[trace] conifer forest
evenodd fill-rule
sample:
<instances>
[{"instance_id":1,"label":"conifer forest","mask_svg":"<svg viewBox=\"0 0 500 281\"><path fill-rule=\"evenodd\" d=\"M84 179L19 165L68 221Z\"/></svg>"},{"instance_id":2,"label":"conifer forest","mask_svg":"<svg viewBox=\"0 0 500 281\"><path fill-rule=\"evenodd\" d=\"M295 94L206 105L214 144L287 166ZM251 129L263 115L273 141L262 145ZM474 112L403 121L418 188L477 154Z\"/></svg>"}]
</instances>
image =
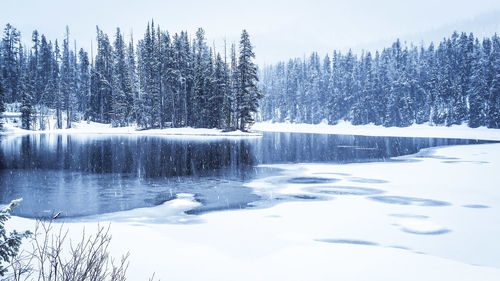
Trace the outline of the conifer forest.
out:
<instances>
[{"instance_id":1,"label":"conifer forest","mask_svg":"<svg viewBox=\"0 0 500 281\"><path fill-rule=\"evenodd\" d=\"M151 22L147 27L143 38L135 42L131 35L127 43L119 27L114 35L109 36L96 27L96 50L76 50L76 43L71 40L68 26L63 41L51 40L33 30L30 48L22 44L20 32L9 24L5 25L1 46L0 64L2 87L2 103L20 103L22 115L22 128L27 129L44 129L50 112L55 111L57 118L57 128L70 128L73 121L86 120L110 124L117 127L136 123L140 128L193 127L246 130L253 122L262 95L257 86L257 68L253 60L255 56L247 31L243 30L239 44L231 44L227 50L217 50L208 46L204 31L201 27L192 38L185 32L170 34ZM62 118L63 112L67 118Z\"/></svg>"},{"instance_id":2,"label":"conifer forest","mask_svg":"<svg viewBox=\"0 0 500 281\"><path fill-rule=\"evenodd\" d=\"M377 125L405 127L415 123L447 126L466 123L471 127L485 126L491 128L500 128L500 38L496 35L485 39L476 38L471 34L455 33L438 44L426 46L407 46L398 40L393 45L375 53L366 52L358 56L350 52L345 53L335 52L322 58L316 53L312 53L308 58L294 59L265 67L262 72L262 91L267 94L262 102L262 119L280 122L305 123L316 124L325 120L330 124L334 124L341 120L351 121L354 125L373 123Z\"/></svg>"}]
</instances>

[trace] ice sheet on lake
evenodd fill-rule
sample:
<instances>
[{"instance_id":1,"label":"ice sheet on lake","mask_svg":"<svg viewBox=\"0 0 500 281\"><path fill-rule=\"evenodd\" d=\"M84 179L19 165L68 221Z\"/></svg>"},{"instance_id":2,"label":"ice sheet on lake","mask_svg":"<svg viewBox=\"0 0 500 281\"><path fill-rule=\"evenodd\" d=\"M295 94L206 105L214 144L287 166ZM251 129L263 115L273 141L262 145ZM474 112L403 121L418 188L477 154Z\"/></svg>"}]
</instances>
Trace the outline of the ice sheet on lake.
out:
<instances>
[{"instance_id":1,"label":"ice sheet on lake","mask_svg":"<svg viewBox=\"0 0 500 281\"><path fill-rule=\"evenodd\" d=\"M313 164L275 165L284 171L280 176L258 179L246 185L259 194L271 194L275 197L286 196L315 196L310 188L327 189L332 186L357 186L352 177L387 181L383 183L362 183L360 187L384 190L384 195L347 195L323 194L332 200L302 200L274 205L274 207L210 213L199 216L203 223L191 224L167 224L134 220L146 216L154 216L162 212L164 205L128 214L130 220L112 220L113 243L110 250L122 253L125 247L132 253L129 280L139 280L153 271L162 280L203 280L207 278L218 280L339 280L500 280L500 225L496 222L500 221L500 191L497 186L500 181L500 144L479 145L447 147L433 150L434 157L419 158L420 161L351 164L347 165ZM335 178L337 182L309 183L290 183L287 179L308 177ZM180 206L168 206L179 218L188 205L197 203L190 196L178 200ZM34 222L16 217L9 226L20 228ZM451 165L442 162L440 157L457 158L462 162ZM71 227L95 225L95 222L66 222ZM367 200L371 196L388 196L385 201ZM482 205L490 208L472 208L467 206ZM448 202L434 207L432 202ZM479 165L476 161L484 161L489 163Z\"/></svg>"}]
</instances>

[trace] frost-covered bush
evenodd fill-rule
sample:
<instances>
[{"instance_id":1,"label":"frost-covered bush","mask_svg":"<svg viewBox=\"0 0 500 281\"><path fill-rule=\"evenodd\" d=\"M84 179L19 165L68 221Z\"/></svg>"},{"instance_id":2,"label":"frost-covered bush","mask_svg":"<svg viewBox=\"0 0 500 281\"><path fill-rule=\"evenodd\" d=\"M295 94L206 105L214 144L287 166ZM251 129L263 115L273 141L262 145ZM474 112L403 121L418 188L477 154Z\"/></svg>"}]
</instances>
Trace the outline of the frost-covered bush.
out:
<instances>
[{"instance_id":1,"label":"frost-covered bush","mask_svg":"<svg viewBox=\"0 0 500 281\"><path fill-rule=\"evenodd\" d=\"M5 224L11 217L14 208L18 205L21 200L14 200L8 205L0 211L0 276L4 276L8 269L8 267L4 267L5 263L10 263L12 259L16 257L19 251L21 245L22 239L27 237L32 233L28 232L20 233L14 230L8 234L5 228Z\"/></svg>"},{"instance_id":2,"label":"frost-covered bush","mask_svg":"<svg viewBox=\"0 0 500 281\"><path fill-rule=\"evenodd\" d=\"M111 241L110 226L106 227L99 225L96 232L92 234L87 234L84 229L77 241L73 241L68 238L68 229L62 224L56 227L52 220L46 221L37 221L34 233L27 231L23 233L12 231L8 236L5 227L5 222L9 220L14 208L19 204L20 200L15 200L0 211L0 276L0 280L25 281L35 280L40 281L51 281L55 280L66 281L88 281L92 280L107 281L125 281L128 267L128 253L117 260L112 257L108 249ZM22 240L29 237L29 239L20 250ZM154 274L149 280L154 280Z\"/></svg>"},{"instance_id":3,"label":"frost-covered bush","mask_svg":"<svg viewBox=\"0 0 500 281\"><path fill-rule=\"evenodd\" d=\"M30 242L31 247L23 247L24 251L14 258L11 264L13 271L11 278L15 281L20 280L27 280L50 281L54 280L69 281L85 281L89 280L110 281L125 281L128 264L128 254L124 255L121 259L116 260L111 257L108 248L111 241L110 227L99 226L96 232L90 235L83 231L81 235L76 242L68 239L68 230L62 225L55 227L52 221L37 221L34 233Z\"/></svg>"}]
</instances>

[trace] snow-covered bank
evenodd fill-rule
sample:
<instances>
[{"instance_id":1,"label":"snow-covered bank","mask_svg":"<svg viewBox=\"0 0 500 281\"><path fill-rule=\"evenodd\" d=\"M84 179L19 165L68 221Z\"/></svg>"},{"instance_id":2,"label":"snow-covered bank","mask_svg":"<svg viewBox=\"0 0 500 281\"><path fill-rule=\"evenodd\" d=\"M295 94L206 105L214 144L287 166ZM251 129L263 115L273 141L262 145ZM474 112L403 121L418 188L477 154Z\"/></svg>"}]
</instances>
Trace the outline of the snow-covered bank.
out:
<instances>
[{"instance_id":1,"label":"snow-covered bank","mask_svg":"<svg viewBox=\"0 0 500 281\"><path fill-rule=\"evenodd\" d=\"M500 280L500 224L500 188L500 144L486 144L430 149L416 155L400 157L400 161L341 165L319 164L272 165L284 169L282 174L256 180L247 185L263 196L275 197L285 194L299 195L306 199L300 202L288 202L269 208L210 213L200 216L190 216L181 213L197 204L190 195L185 194L158 207L127 211L79 220L65 221L74 240L85 226L88 232L96 228L97 221L112 222L112 253L116 256L131 251L129 280L143 280L153 272L162 280L396 280ZM15 217L9 226L19 229L33 226L34 221ZM331 200L314 200L321 195ZM172 215L172 220L164 219Z\"/></svg>"},{"instance_id":2,"label":"snow-covered bank","mask_svg":"<svg viewBox=\"0 0 500 281\"><path fill-rule=\"evenodd\" d=\"M491 140L500 141L500 129L491 129L483 127L477 128L471 128L466 125L456 125L448 127L440 126L432 126L425 124L415 124L409 127L389 127L377 126L372 124L364 125L353 125L349 122L341 121L337 125L319 124L300 124L282 123L260 122L256 123L251 129L261 131L284 132L306 133L327 134L339 134L354 135L377 136L412 137L442 138L478 139L485 140Z\"/></svg>"},{"instance_id":3,"label":"snow-covered bank","mask_svg":"<svg viewBox=\"0 0 500 281\"><path fill-rule=\"evenodd\" d=\"M48 133L55 134L91 134L114 135L136 135L159 136L189 136L212 137L259 137L263 135L255 132L243 132L238 130L225 132L225 131L218 129L192 128L188 127L182 128L173 128L157 129L139 130L133 126L113 128L110 124L105 124L93 122L76 122L72 124L73 128L69 129L55 129L40 131L31 131L18 128L8 123L4 125L4 131L0 131L0 134L44 134Z\"/></svg>"}]
</instances>

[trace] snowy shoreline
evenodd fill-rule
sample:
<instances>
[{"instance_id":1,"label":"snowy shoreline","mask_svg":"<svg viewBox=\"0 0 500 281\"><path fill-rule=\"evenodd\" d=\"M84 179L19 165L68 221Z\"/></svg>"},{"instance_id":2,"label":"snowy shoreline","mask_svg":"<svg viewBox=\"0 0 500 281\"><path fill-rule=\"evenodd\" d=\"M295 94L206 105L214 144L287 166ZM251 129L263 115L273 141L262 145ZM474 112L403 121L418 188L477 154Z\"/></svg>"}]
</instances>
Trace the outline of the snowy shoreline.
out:
<instances>
[{"instance_id":1,"label":"snowy shoreline","mask_svg":"<svg viewBox=\"0 0 500 281\"><path fill-rule=\"evenodd\" d=\"M261 132L280 132L301 133L324 134L354 135L373 136L404 137L437 138L468 139L496 141L500 141L500 129L492 129L483 127L475 128L471 128L466 125L454 125L449 127L441 126L431 126L427 124L413 125L409 127L384 127L371 124L363 125L353 125L348 122L342 121L335 125L322 124L303 124L258 122L254 124L250 132L234 131L227 132L217 129L193 128L188 127L184 128L172 128L140 130L133 126L112 128L109 124L78 122L73 123L73 128L69 129L55 129L40 131L35 131L25 130L15 127L8 123L4 124L4 129L0 134L8 135L25 134L79 134L120 135L168 136L216 137L262 137Z\"/></svg>"},{"instance_id":2,"label":"snowy shoreline","mask_svg":"<svg viewBox=\"0 0 500 281\"><path fill-rule=\"evenodd\" d=\"M306 200L299 202L286 202L272 207L208 213L200 216L187 215L183 212L197 204L190 194L179 194L178 198L156 207L105 214L82 220L60 220L68 228L72 239L77 240L83 228L94 231L99 223L111 223L112 241L110 250L114 257L130 250L129 280L141 280L155 271L157 278L177 280L199 280L208 277L213 280L362 280L500 280L500 245L497 241L500 225L492 223L500 219L500 204L497 184L500 180L497 170L500 165L500 144L483 144L432 148L432 153L421 153L394 158L408 161L342 164L296 164L270 165L283 169L284 173L254 180L247 185L263 196L278 196L282 194L309 195L313 192L332 197L330 200ZM33 227L35 220L13 217L8 226L20 230ZM336 184L314 183L298 184L288 180L295 178L312 179L316 178L336 180ZM194 265L203 265L191 270Z\"/></svg>"},{"instance_id":3,"label":"snowy shoreline","mask_svg":"<svg viewBox=\"0 0 500 281\"><path fill-rule=\"evenodd\" d=\"M409 127L384 127L371 124L363 125L353 125L349 122L342 121L335 125L329 125L324 123L318 124L303 124L281 123L261 122L255 123L252 129L256 131L273 132L313 133L316 134L331 134L352 135L375 136L404 137L439 138L474 139L481 140L500 141L500 129L492 129L483 127L475 128L471 128L464 124L447 127L443 126L431 126L427 124L423 124L419 125L415 124Z\"/></svg>"},{"instance_id":4,"label":"snowy shoreline","mask_svg":"<svg viewBox=\"0 0 500 281\"><path fill-rule=\"evenodd\" d=\"M93 122L75 122L72 129L56 129L37 131L26 130L12 126L11 124L4 124L4 130L0 132L0 134L8 135L41 134L68 134L109 135L130 135L153 136L181 136L200 137L261 137L262 133L250 132L243 132L238 130L225 132L219 129L193 128L189 127L181 128L175 128L155 129L139 130L135 127L131 126L125 127L118 127L114 128L109 124L105 124Z\"/></svg>"}]
</instances>

